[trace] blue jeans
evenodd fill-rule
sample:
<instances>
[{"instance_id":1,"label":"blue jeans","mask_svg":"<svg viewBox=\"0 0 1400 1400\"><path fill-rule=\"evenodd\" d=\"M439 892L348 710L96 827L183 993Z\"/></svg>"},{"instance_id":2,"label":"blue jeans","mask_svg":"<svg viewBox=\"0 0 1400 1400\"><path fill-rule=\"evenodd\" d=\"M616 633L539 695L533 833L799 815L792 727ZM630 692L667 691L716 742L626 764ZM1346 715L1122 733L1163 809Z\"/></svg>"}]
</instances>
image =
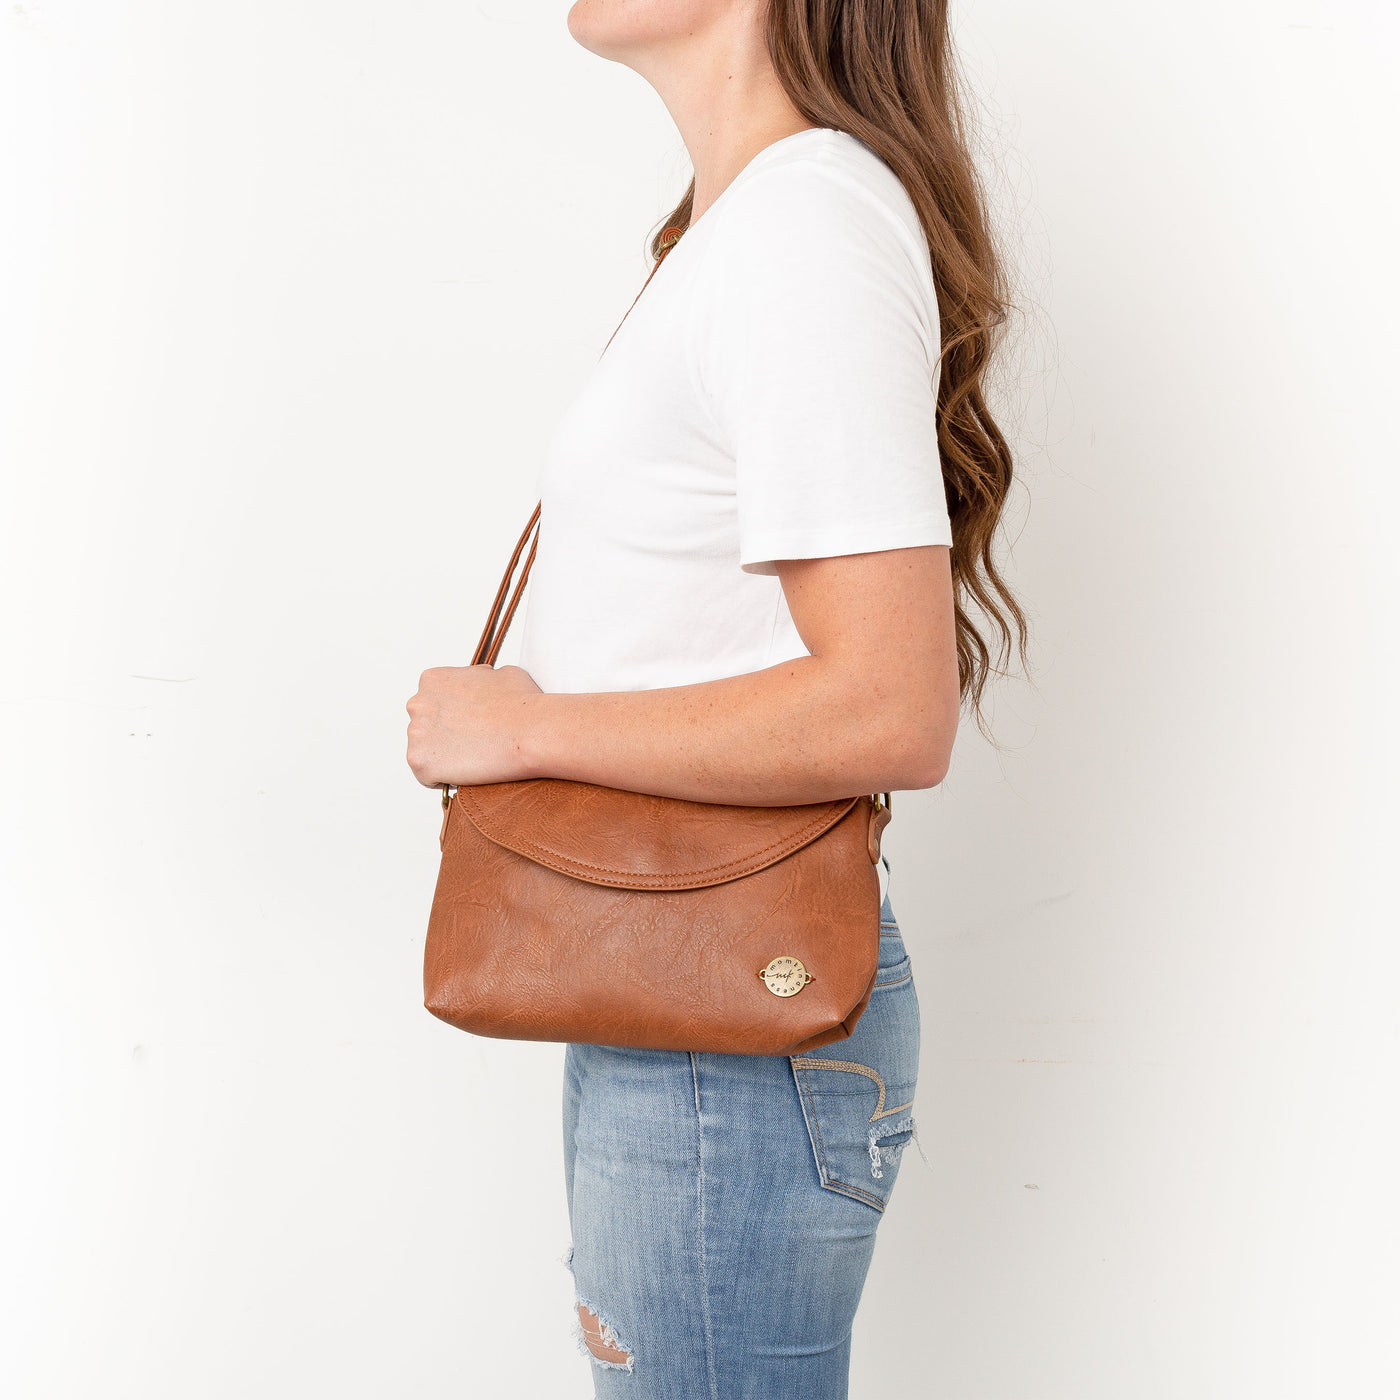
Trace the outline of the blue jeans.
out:
<instances>
[{"instance_id":1,"label":"blue jeans","mask_svg":"<svg viewBox=\"0 0 1400 1400\"><path fill-rule=\"evenodd\" d=\"M579 1302L580 1340L593 1360L596 1397L612 1400L843 1400L847 1395L851 1330L883 1210L894 1185L903 1148L911 1136L919 1050L919 1005L904 944L887 897L881 911L881 947L875 991L852 1036L799 1057L656 1051L572 1044L566 1052L564 1117L566 1183L573 1239L570 1261Z\"/></svg>"}]
</instances>

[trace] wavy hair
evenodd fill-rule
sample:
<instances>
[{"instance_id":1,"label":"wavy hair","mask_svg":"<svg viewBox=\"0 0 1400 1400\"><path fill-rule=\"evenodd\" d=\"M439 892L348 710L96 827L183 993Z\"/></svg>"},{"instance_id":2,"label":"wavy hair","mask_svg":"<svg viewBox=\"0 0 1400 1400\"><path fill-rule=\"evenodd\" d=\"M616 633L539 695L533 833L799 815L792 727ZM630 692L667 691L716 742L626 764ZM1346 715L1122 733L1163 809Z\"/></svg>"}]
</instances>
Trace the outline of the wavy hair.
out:
<instances>
[{"instance_id":1,"label":"wavy hair","mask_svg":"<svg viewBox=\"0 0 1400 1400\"><path fill-rule=\"evenodd\" d=\"M948 0L769 0L767 43L776 74L800 116L815 126L839 129L858 137L886 161L908 191L927 237L941 323L941 367L937 406L938 448L952 526L951 556L960 694L983 722L982 695L990 674L1003 672L1013 650L1026 665L1027 619L995 561L993 543L1013 478L1012 452L988 409L986 377L1009 309L1008 283L991 231L986 198L969 147L966 101L948 27ZM695 181L651 240L651 256L659 259L691 219Z\"/></svg>"}]
</instances>

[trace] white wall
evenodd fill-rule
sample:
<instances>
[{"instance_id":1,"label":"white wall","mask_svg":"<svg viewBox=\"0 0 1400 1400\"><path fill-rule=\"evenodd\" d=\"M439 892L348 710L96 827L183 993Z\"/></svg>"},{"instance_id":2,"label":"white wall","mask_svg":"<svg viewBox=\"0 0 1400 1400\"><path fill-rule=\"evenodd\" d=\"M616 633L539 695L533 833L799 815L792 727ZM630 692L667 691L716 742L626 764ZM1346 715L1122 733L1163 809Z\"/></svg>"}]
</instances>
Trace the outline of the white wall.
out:
<instances>
[{"instance_id":1,"label":"white wall","mask_svg":"<svg viewBox=\"0 0 1400 1400\"><path fill-rule=\"evenodd\" d=\"M3 537L3 905L0 1389L17 1400L584 1396L589 1375L568 1340L556 1047L470 1041L420 1010L419 952L436 857L437 807L402 768L402 705L422 667L464 657L554 421L641 280L644 234L684 182L684 153L647 88L571 46L561 1L177 4L172 0L19 0L0 15ZM978 1L959 22L983 94L1026 306L1008 367L1027 491L1018 501L1013 575L1035 613L1037 681L999 692L1000 754L968 727L941 791L896 799L894 896L921 973L926 1046L919 1106L931 1173L908 1157L859 1321L853 1395L946 1400L1307 1400L1397 1393L1397 951L1388 870L1395 837L1395 196L1382 90L1398 37L1383 0L1188 0L1174 7Z\"/></svg>"}]
</instances>

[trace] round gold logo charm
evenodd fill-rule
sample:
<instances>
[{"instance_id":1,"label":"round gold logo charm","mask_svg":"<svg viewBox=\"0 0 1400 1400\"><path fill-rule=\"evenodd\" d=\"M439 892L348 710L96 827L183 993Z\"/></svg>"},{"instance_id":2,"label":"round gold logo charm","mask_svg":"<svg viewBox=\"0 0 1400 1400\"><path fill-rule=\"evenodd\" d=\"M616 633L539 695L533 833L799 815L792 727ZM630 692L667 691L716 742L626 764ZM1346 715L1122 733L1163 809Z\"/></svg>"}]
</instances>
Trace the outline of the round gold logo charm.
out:
<instances>
[{"instance_id":1,"label":"round gold logo charm","mask_svg":"<svg viewBox=\"0 0 1400 1400\"><path fill-rule=\"evenodd\" d=\"M803 963L794 956L783 955L774 958L767 966L759 971L758 975L763 978L769 991L780 997L795 996L809 982L815 980L806 970Z\"/></svg>"}]
</instances>

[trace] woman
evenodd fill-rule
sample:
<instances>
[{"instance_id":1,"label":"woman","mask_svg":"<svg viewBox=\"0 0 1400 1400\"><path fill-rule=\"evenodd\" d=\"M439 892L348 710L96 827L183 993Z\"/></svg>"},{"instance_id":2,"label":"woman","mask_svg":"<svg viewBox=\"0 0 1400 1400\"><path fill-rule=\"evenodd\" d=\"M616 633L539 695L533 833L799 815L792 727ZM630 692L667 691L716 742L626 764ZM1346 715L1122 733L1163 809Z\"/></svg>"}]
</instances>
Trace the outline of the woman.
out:
<instances>
[{"instance_id":1,"label":"woman","mask_svg":"<svg viewBox=\"0 0 1400 1400\"><path fill-rule=\"evenodd\" d=\"M1010 455L984 404L981 380L1004 304L978 186L959 133L943 0L579 0L568 16L572 36L593 52L635 68L661 95L693 159L694 182L653 243L654 273L558 428L541 478L543 515L519 666L432 669L410 703L409 764L424 785L484 783L547 776L711 803L787 805L938 784L946 771L962 698L972 702L1024 623L993 562L990 544L1010 481ZM884 867L878 987L851 1037L795 1059L570 1045L566 1053L565 1159L581 1339L594 1360L597 1395L680 1400L822 1400L846 1395L852 1320L912 1119L920 1026L911 969L888 896Z\"/></svg>"}]
</instances>

